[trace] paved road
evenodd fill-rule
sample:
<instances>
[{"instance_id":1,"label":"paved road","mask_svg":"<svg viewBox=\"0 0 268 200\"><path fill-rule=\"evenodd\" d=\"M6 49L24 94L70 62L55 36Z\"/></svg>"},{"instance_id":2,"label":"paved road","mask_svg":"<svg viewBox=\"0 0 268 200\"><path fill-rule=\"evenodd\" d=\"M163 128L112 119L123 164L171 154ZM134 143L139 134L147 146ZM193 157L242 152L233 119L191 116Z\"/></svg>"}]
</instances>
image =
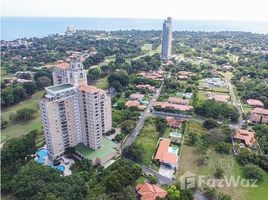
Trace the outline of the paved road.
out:
<instances>
[{"instance_id":1,"label":"paved road","mask_svg":"<svg viewBox=\"0 0 268 200\"><path fill-rule=\"evenodd\" d=\"M157 172L144 165L141 165L143 172L148 175L149 174L151 174L157 177L158 179L158 183L160 184L171 185L173 182L174 181L170 179L164 176L163 176Z\"/></svg>"},{"instance_id":2,"label":"paved road","mask_svg":"<svg viewBox=\"0 0 268 200\"><path fill-rule=\"evenodd\" d=\"M198 191L195 191L194 194L194 199L197 200L210 200L212 199L208 197L202 193Z\"/></svg>"},{"instance_id":3,"label":"paved road","mask_svg":"<svg viewBox=\"0 0 268 200\"><path fill-rule=\"evenodd\" d=\"M126 148L126 146L130 146L133 142L141 129L143 125L145 120L149 115L150 111L153 106L154 103L158 98L160 94L161 89L163 84L162 83L161 87L156 90L156 92L153 97L150 101L146 109L142 114L137 124L136 125L135 129L133 131L127 139L124 145Z\"/></svg>"},{"instance_id":4,"label":"paved road","mask_svg":"<svg viewBox=\"0 0 268 200\"><path fill-rule=\"evenodd\" d=\"M230 80L229 79L225 79L227 84L228 84L229 94L230 94L233 105L237 108L240 116L239 115L239 120L237 124L230 125L233 127L231 128L241 128L241 127L244 123L243 116L242 118L243 114L242 107L241 103L236 97L233 90L233 86Z\"/></svg>"}]
</instances>

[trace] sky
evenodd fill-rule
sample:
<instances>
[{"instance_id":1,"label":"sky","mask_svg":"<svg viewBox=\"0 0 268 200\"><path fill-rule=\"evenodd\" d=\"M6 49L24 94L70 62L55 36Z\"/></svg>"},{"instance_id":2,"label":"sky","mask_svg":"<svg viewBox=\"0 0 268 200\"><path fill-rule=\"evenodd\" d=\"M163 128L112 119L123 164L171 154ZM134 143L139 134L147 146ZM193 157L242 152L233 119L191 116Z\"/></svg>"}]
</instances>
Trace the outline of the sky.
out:
<instances>
[{"instance_id":1,"label":"sky","mask_svg":"<svg viewBox=\"0 0 268 200\"><path fill-rule=\"evenodd\" d=\"M170 16L175 19L213 20L248 21L257 21L268 22L268 0L1 0L1 16L34 16L57 17L100 17L123 18L150 18L161 19Z\"/></svg>"}]
</instances>

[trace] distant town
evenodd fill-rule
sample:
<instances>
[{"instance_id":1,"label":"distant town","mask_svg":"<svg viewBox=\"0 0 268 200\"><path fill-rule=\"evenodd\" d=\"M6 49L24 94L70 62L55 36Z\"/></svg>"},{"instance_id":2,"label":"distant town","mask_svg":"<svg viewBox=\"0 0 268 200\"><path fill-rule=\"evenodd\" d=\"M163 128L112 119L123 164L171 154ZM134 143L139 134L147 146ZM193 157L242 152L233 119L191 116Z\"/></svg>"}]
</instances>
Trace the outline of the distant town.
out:
<instances>
[{"instance_id":1,"label":"distant town","mask_svg":"<svg viewBox=\"0 0 268 200\"><path fill-rule=\"evenodd\" d=\"M65 33L52 35L42 38L17 39L13 41L1 41L1 163L2 199L7 200L15 199L52 200L95 200L100 199L123 200L190 200L194 199L199 200L263 200L267 198L268 174L268 35L243 32L186 32L172 31L172 18L168 17L163 21L162 31L143 31L139 30L119 31L97 31L79 30L73 25L68 26ZM208 184L197 184L197 178L201 176L214 181L239 178L256 183L257 187L230 186L214 187Z\"/></svg>"}]
</instances>

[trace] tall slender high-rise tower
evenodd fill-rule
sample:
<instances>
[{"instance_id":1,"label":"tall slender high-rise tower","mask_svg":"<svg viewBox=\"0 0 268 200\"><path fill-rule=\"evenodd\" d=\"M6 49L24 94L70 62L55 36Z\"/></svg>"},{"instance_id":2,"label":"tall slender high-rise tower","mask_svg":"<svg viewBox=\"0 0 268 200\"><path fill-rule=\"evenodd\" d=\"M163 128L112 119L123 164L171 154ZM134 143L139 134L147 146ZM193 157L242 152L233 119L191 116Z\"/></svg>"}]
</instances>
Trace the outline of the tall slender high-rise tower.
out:
<instances>
[{"instance_id":1,"label":"tall slender high-rise tower","mask_svg":"<svg viewBox=\"0 0 268 200\"><path fill-rule=\"evenodd\" d=\"M163 25L162 38L162 54L161 56L163 60L168 61L170 59L171 55L172 39L172 21L171 17L169 17L164 21Z\"/></svg>"}]
</instances>

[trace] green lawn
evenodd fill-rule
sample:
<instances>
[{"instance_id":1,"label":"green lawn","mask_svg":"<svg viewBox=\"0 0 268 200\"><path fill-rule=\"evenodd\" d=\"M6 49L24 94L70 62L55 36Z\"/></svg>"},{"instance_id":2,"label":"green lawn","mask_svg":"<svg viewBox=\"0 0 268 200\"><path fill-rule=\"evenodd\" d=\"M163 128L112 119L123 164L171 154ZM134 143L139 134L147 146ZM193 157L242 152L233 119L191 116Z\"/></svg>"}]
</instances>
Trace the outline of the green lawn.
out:
<instances>
[{"instance_id":1,"label":"green lawn","mask_svg":"<svg viewBox=\"0 0 268 200\"><path fill-rule=\"evenodd\" d=\"M155 119L153 118L147 118L142 129L138 135L135 141L137 143L142 145L145 150L145 154L143 156L143 161L142 161L145 165L149 165L148 166L152 164L152 157L154 153L155 152L159 134L158 133L155 126Z\"/></svg>"},{"instance_id":2,"label":"green lawn","mask_svg":"<svg viewBox=\"0 0 268 200\"><path fill-rule=\"evenodd\" d=\"M205 93L206 92L202 90L198 90L197 97L197 98L199 101L203 101L208 100L208 98Z\"/></svg>"},{"instance_id":3,"label":"green lawn","mask_svg":"<svg viewBox=\"0 0 268 200\"><path fill-rule=\"evenodd\" d=\"M12 113L16 113L16 111L21 109L24 108L32 108L38 111L37 114L36 112L33 119L22 122L9 124L9 126L1 131L1 142L5 141L12 138L19 137L29 132L34 129L36 129L40 130L42 126L39 110L39 106L38 105L40 100L44 93L44 91L39 91L30 98L18 104L9 107L9 108L2 110L1 117L6 120L8 120L10 114Z\"/></svg>"},{"instance_id":4,"label":"green lawn","mask_svg":"<svg viewBox=\"0 0 268 200\"><path fill-rule=\"evenodd\" d=\"M31 108L37 110L39 110L39 105L38 105L40 100L44 93L44 91L39 91L33 95L30 99L26 99L26 100L20 103L14 105L2 110L1 113L1 117L6 120L8 120L10 114L15 112L23 108Z\"/></svg>"},{"instance_id":5,"label":"green lawn","mask_svg":"<svg viewBox=\"0 0 268 200\"><path fill-rule=\"evenodd\" d=\"M243 109L245 114L247 114L251 112L252 108L252 107L247 104L242 104Z\"/></svg>"},{"instance_id":6,"label":"green lawn","mask_svg":"<svg viewBox=\"0 0 268 200\"><path fill-rule=\"evenodd\" d=\"M160 46L153 50L152 48L152 44L147 43L145 44L141 47L141 48L144 53L144 54L152 56L153 54L161 52L160 51Z\"/></svg>"},{"instance_id":7,"label":"green lawn","mask_svg":"<svg viewBox=\"0 0 268 200\"><path fill-rule=\"evenodd\" d=\"M91 66L90 68L100 68L100 66L109 64L109 62L114 61L115 61L115 55L110 55L112 56L106 56L104 61L96 65Z\"/></svg>"},{"instance_id":8,"label":"green lawn","mask_svg":"<svg viewBox=\"0 0 268 200\"><path fill-rule=\"evenodd\" d=\"M234 75L233 74L232 72L220 72L221 76L222 75L226 78L230 80L232 79Z\"/></svg>"},{"instance_id":9,"label":"green lawn","mask_svg":"<svg viewBox=\"0 0 268 200\"><path fill-rule=\"evenodd\" d=\"M94 85L94 86L98 88L102 89L106 90L104 89L108 89L109 85L108 84L107 77L99 79L98 79Z\"/></svg>"},{"instance_id":10,"label":"green lawn","mask_svg":"<svg viewBox=\"0 0 268 200\"><path fill-rule=\"evenodd\" d=\"M268 175L266 172L266 174L263 178L263 180L257 183L257 186L259 187L253 188L240 188L240 189L244 195L243 198L243 200L253 200L251 199L258 200L262 200L267 199L268 193ZM234 170L234 174L237 176L239 176L243 177L243 167L236 162L235 162L234 166L235 166ZM241 197L240 199L242 199Z\"/></svg>"},{"instance_id":11,"label":"green lawn","mask_svg":"<svg viewBox=\"0 0 268 200\"><path fill-rule=\"evenodd\" d=\"M197 147L192 146L184 145L182 151L182 155L180 161L180 167L179 172L175 178L179 181L180 176L187 172L187 171L195 174L208 177L210 179L214 179L214 174L217 167L221 167L224 171L224 175L228 177L232 175L236 176L237 164L233 155L224 155L216 153L213 149L209 149L206 155L206 160L206 164L200 164L200 161L205 155L199 153ZM233 187L228 187L226 186L222 188L217 188L217 190L227 194L231 195L233 200L238 200L242 199L245 200L247 195L244 191L244 188L238 187L239 188ZM256 200L253 197L252 199Z\"/></svg>"}]
</instances>

